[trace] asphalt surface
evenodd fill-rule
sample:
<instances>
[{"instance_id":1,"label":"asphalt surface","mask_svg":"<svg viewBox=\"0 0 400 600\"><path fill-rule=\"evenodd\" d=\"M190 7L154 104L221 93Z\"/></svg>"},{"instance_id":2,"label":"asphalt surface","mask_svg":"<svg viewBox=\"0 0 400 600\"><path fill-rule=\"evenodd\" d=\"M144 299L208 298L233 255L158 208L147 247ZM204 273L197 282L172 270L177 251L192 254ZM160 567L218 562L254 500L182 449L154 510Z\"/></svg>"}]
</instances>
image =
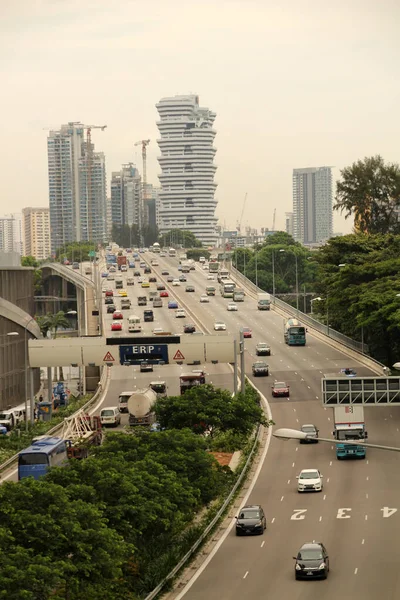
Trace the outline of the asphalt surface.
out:
<instances>
[{"instance_id":1,"label":"asphalt surface","mask_svg":"<svg viewBox=\"0 0 400 600\"><path fill-rule=\"evenodd\" d=\"M337 461L333 444L301 445L294 441L281 441L273 438L260 474L249 499L249 503L262 504L267 516L267 531L260 537L236 537L232 528L220 548L196 575L191 587L180 593L177 598L219 600L255 598L306 600L342 598L348 600L357 598L393 600L400 597L400 580L397 543L400 526L400 492L397 474L399 459L398 454L369 449L365 461ZM283 340L283 318L273 311L258 311L254 300L247 297L236 312L227 312L226 307L228 301L218 294L207 304L199 304L199 296L208 284L207 273L198 267L186 279L196 287L196 294L185 293L184 287L176 288L176 297L184 299L206 328L212 330L214 319L224 319L229 333L235 334L241 326L251 327L254 337L245 341L246 355L246 372L269 401L276 427L298 428L304 423L315 423L320 430L321 437L331 437L333 426L333 409L323 409L321 401L321 378L324 373L338 372L343 367L354 367L359 375L368 375L370 371L341 352L308 334L306 347L288 347ZM331 571L327 581L294 581L294 557L302 543L313 540L322 541L328 549ZM365 416L370 443L400 446L400 409L393 407L366 407ZM298 494L296 477L303 468L319 468L324 477L324 490L320 493ZM270 366L270 377L251 378L251 366L255 359L255 344L262 341L270 342L273 356L265 358ZM290 386L290 399L271 399L271 385L274 380L285 380ZM176 260L159 258L160 270L167 267L174 276L178 274Z\"/></svg>"}]
</instances>

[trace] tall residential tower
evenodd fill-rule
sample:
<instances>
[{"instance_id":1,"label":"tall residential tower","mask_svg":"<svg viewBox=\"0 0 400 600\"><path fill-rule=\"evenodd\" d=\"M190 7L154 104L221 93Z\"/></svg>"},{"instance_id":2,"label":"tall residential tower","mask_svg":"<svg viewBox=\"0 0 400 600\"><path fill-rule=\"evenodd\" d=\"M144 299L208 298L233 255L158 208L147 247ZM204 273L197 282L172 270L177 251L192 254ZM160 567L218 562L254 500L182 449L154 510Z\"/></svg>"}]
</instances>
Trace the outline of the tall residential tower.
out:
<instances>
[{"instance_id":1,"label":"tall residential tower","mask_svg":"<svg viewBox=\"0 0 400 600\"><path fill-rule=\"evenodd\" d=\"M30 207L22 209L22 223L24 255L34 257L38 260L42 260L50 257L51 253L50 234L50 219L49 208L35 208Z\"/></svg>"},{"instance_id":2,"label":"tall residential tower","mask_svg":"<svg viewBox=\"0 0 400 600\"><path fill-rule=\"evenodd\" d=\"M332 237L333 225L332 194L332 176L331 167L320 167L316 168L293 169L293 233L294 239L306 245L323 243Z\"/></svg>"},{"instance_id":3,"label":"tall residential tower","mask_svg":"<svg viewBox=\"0 0 400 600\"><path fill-rule=\"evenodd\" d=\"M199 98L195 94L161 99L157 106L160 119L157 123L161 137L158 142L162 154L158 159L162 171L159 177L161 183L159 216L160 220L160 232L165 233L172 229L190 230L205 245L214 245L216 241L216 222L215 212L217 201L213 198L217 186L214 182L215 171L214 158L216 151L213 144L216 133L213 126L216 115L213 111L199 106Z\"/></svg>"}]
</instances>

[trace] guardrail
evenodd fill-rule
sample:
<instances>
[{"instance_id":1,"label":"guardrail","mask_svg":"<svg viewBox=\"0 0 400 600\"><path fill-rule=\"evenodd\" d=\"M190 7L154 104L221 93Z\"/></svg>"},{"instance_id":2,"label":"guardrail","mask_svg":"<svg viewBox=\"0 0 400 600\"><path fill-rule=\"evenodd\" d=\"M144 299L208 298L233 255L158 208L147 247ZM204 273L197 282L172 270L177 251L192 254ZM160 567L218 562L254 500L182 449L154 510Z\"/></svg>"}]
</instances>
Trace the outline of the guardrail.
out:
<instances>
[{"instance_id":1,"label":"guardrail","mask_svg":"<svg viewBox=\"0 0 400 600\"><path fill-rule=\"evenodd\" d=\"M97 389L94 395L81 407L73 414L76 414L81 411L87 411L97 400L101 394L104 388L109 372L109 367L103 367L101 376L99 384ZM0 465L0 473L11 467L18 459L18 453L11 457L6 461ZM46 435L50 436L55 434L59 432L63 428L64 420L63 421L46 432ZM70 415L68 418L74 415Z\"/></svg>"}]
</instances>

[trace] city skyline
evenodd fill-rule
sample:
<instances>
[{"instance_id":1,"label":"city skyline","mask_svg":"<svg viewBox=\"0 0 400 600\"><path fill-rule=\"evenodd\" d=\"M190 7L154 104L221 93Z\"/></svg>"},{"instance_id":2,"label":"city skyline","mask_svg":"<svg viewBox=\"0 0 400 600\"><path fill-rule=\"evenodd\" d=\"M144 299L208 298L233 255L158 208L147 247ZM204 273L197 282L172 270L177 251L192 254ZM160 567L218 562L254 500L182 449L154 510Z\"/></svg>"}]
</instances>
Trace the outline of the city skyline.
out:
<instances>
[{"instance_id":1,"label":"city skyline","mask_svg":"<svg viewBox=\"0 0 400 600\"><path fill-rule=\"evenodd\" d=\"M105 153L109 175L128 160L140 165L140 148L134 148L134 141L148 138L148 182L157 185L159 172L155 102L161 97L198 92L204 105L212 107L218 115L218 188L216 196L219 222L232 230L239 218L245 192L248 196L243 225L271 227L275 207L277 228L285 229L285 214L292 206L292 171L298 164L306 167L321 164L335 165L334 180L341 169L366 156L380 154L389 162L399 162L398 141L400 126L396 117L399 83L394 76L399 45L396 26L400 7L392 0L365 9L361 0L303 7L290 0L282 7L266 0L230 1L215 5L206 0L193 6L177 0L166 3L156 0L150 4L140 0L133 5L116 0L112 7L103 0L97 2L94 10L89 4L61 3L42 0L34 4L10 3L3 7L0 26L3 42L3 113L9 116L2 124L3 203L20 212L24 206L43 206L47 196L46 134L43 130L74 119L89 123L108 123L107 131L93 133L93 141ZM22 137L30 158L28 170L31 191L27 201L19 183L20 141ZM335 231L350 231L352 223L335 213ZM196 28L188 27L195 17Z\"/></svg>"}]
</instances>

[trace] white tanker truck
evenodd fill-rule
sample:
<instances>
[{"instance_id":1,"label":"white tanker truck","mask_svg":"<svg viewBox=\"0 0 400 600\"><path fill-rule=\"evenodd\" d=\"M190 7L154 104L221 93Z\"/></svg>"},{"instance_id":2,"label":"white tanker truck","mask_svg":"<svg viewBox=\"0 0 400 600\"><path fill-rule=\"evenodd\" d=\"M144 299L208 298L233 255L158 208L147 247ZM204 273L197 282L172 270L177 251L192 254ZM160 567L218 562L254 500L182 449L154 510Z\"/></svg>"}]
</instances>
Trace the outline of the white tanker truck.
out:
<instances>
[{"instance_id":1,"label":"white tanker truck","mask_svg":"<svg viewBox=\"0 0 400 600\"><path fill-rule=\"evenodd\" d=\"M129 414L129 426L135 426L139 425L150 426L155 422L155 415L153 411L153 407L158 395L151 387L133 392L128 401L127 406Z\"/></svg>"}]
</instances>

